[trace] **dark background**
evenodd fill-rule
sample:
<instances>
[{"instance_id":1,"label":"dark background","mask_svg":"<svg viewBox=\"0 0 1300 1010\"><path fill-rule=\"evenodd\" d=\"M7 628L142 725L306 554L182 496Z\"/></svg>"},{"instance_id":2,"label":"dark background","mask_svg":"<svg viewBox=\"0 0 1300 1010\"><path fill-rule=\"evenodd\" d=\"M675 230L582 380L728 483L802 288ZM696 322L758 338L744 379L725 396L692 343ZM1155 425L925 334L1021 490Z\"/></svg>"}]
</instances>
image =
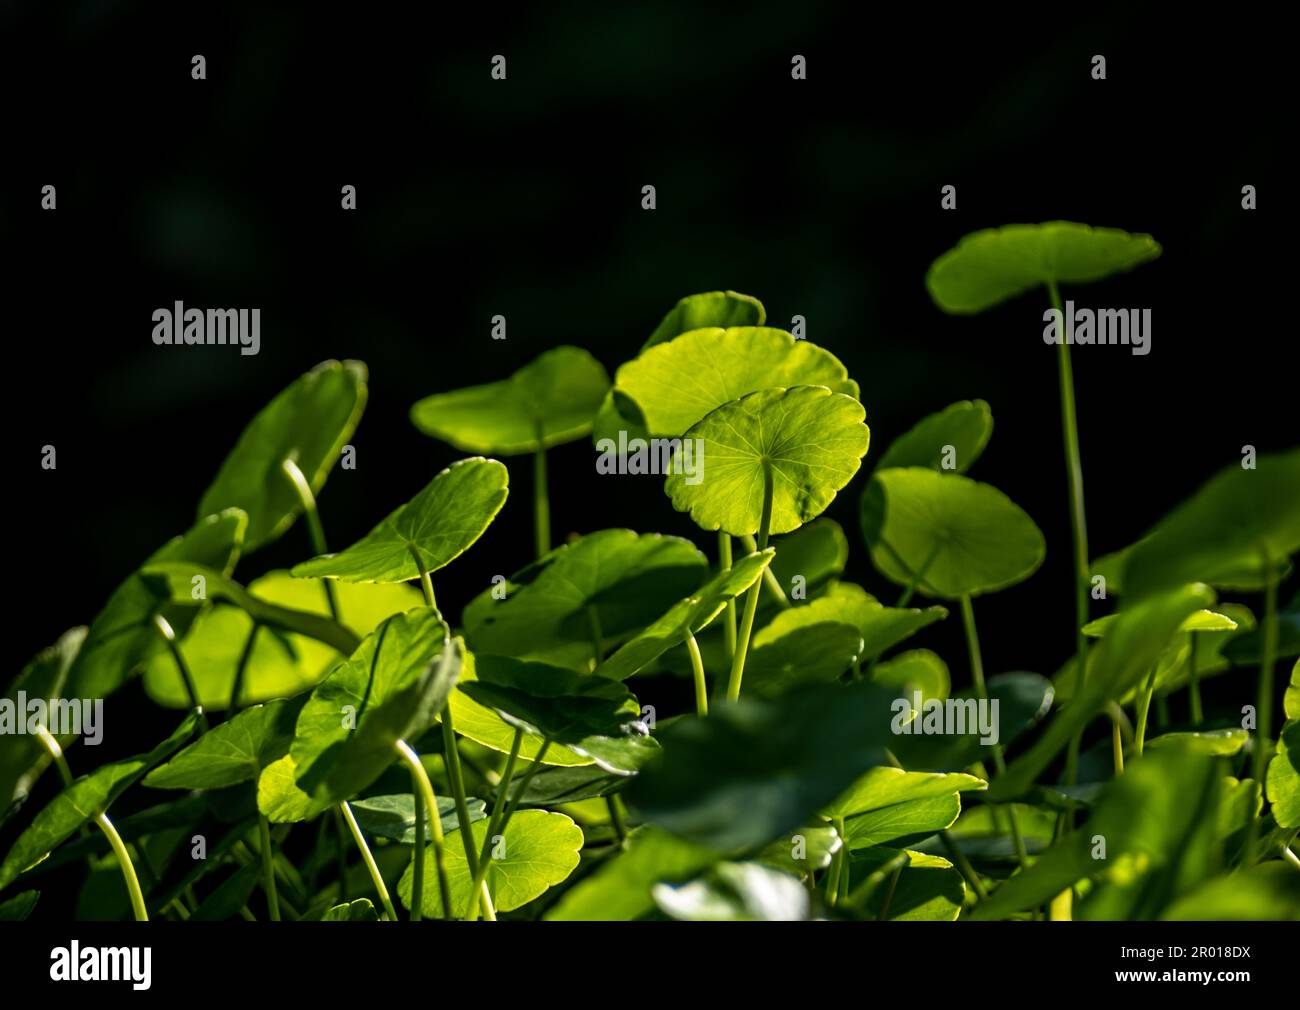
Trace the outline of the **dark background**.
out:
<instances>
[{"instance_id":1,"label":"dark background","mask_svg":"<svg viewBox=\"0 0 1300 1010\"><path fill-rule=\"evenodd\" d=\"M2 308L12 459L7 475L8 675L72 624L89 622L118 581L166 539L190 526L200 495L253 413L302 372L328 357L359 357L370 365L371 402L357 435L358 470L333 472L320 503L332 545L347 545L461 454L416 432L406 412L423 395L498 378L560 342L589 347L613 373L683 294L728 287L760 297L777 327L806 315L809 338L840 356L860 385L876 453L923 415L964 397L991 402L996 435L972 476L999 485L1033 516L1048 537L1048 561L1032 581L979 602L986 666L1052 673L1073 649L1068 520L1054 349L1041 342L1043 298L1029 295L976 318L945 317L922 286L927 265L966 232L1004 223L1062 218L1153 233L1166 251L1152 266L1067 295L1082 305L1152 308L1152 354L1086 346L1074 352L1092 555L1123 547L1249 443L1264 451L1297 443L1291 312L1293 261L1283 139L1294 113L1286 35L1257 17L1189 26L1159 11L1105 4L1083 14L920 11L913 21L863 20L814 4L705 10L581 3L546 12L438 10L428 21L403 8L309 14L272 4L68 4L3 5ZM713 542L673 509L654 477L597 477L589 442L551 452L554 536L617 525L688 535L712 554ZM515 493L482 541L436 580L440 603L454 616L472 595L532 557L529 460L511 461ZM179 298L190 305L262 308L262 351L152 345L150 312ZM829 510L851 536L850 576L891 602L897 591L871 571L856 528L860 475ZM301 524L239 568L242 580L310 554ZM956 622L922 639L946 654L958 685L969 679ZM489 319L508 316L509 340L489 339ZM340 210L341 185L357 186L359 210ZM58 211L39 210L44 184L58 186ZM40 446L57 446L58 470L39 469ZM657 186L658 210L640 210L640 186ZM808 80L790 80L792 54L808 57ZM508 56L508 81L488 77L495 53ZM957 185L958 210L940 211L943 184ZM1092 54L1107 56L1108 81L1090 79ZM1242 211L1240 188L1258 187L1259 211ZM190 79L193 54L207 57L207 81Z\"/></svg>"}]
</instances>

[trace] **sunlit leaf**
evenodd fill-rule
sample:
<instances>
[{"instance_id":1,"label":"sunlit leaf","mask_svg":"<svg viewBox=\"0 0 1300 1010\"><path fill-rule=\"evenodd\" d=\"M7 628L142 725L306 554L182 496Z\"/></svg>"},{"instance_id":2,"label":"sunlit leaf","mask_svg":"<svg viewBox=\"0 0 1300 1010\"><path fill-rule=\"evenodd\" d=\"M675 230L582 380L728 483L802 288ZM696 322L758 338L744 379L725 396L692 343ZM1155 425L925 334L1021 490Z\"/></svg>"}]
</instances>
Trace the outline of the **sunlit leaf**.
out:
<instances>
[{"instance_id":1,"label":"sunlit leaf","mask_svg":"<svg viewBox=\"0 0 1300 1010\"><path fill-rule=\"evenodd\" d=\"M252 551L279 538L292 524L303 507L296 488L281 467L287 459L298 466L314 494L318 494L361 418L367 399L367 368L361 361L328 361L321 363L285 389L255 416L243 432L199 504L199 519L228 508L241 508L249 517L244 549Z\"/></svg>"},{"instance_id":2,"label":"sunlit leaf","mask_svg":"<svg viewBox=\"0 0 1300 1010\"><path fill-rule=\"evenodd\" d=\"M926 286L937 305L947 313L975 314L1047 283L1080 284L1093 282L1128 270L1158 257L1162 249L1150 235L1134 234L1111 228L1096 228L1072 222L1056 221L1034 225L1018 224L975 232L962 238L955 247L936 259L927 273Z\"/></svg>"},{"instance_id":3,"label":"sunlit leaf","mask_svg":"<svg viewBox=\"0 0 1300 1010\"><path fill-rule=\"evenodd\" d=\"M684 437L697 440L701 471L695 475L673 472L664 484L676 510L690 513L693 520L705 530L721 530L734 536L759 534L764 506L766 474L770 471L773 490L769 533L788 533L821 514L856 473L869 444L869 429L863 421L865 413L858 400L818 385L787 388L767 388L722 405L689 429Z\"/></svg>"},{"instance_id":4,"label":"sunlit leaf","mask_svg":"<svg viewBox=\"0 0 1300 1010\"><path fill-rule=\"evenodd\" d=\"M434 572L452 562L476 542L506 501L508 476L505 466L497 461L477 457L459 461L438 474L419 494L393 512L363 538L339 553L323 555L293 567L293 576L331 578L349 582L401 582L419 577L422 572Z\"/></svg>"},{"instance_id":5,"label":"sunlit leaf","mask_svg":"<svg viewBox=\"0 0 1300 1010\"><path fill-rule=\"evenodd\" d=\"M258 778L265 768L288 753L298 715L305 698L292 701L277 701L247 709L212 729L148 775L143 782L147 786L163 789L218 789Z\"/></svg>"},{"instance_id":6,"label":"sunlit leaf","mask_svg":"<svg viewBox=\"0 0 1300 1010\"><path fill-rule=\"evenodd\" d=\"M425 397L411 408L411 420L419 430L467 452L517 455L575 440L587 434L610 384L605 368L586 350L564 345L545 352L504 380Z\"/></svg>"}]
</instances>

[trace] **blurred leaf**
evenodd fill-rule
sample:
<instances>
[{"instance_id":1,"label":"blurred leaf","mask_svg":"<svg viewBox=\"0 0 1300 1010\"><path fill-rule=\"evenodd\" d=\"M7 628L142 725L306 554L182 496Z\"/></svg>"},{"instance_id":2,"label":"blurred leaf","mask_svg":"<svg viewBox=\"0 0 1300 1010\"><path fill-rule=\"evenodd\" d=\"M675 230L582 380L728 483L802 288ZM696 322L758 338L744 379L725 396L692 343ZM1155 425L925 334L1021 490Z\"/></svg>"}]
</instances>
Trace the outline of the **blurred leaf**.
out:
<instances>
[{"instance_id":1,"label":"blurred leaf","mask_svg":"<svg viewBox=\"0 0 1300 1010\"><path fill-rule=\"evenodd\" d=\"M770 567L778 582L789 596L793 578L797 576L803 577L806 591L810 593L843 573L848 558L848 543L842 527L834 520L824 516L806 524L795 531L777 538L774 545L779 550Z\"/></svg>"},{"instance_id":2,"label":"blurred leaf","mask_svg":"<svg viewBox=\"0 0 1300 1010\"><path fill-rule=\"evenodd\" d=\"M1033 225L1016 224L967 234L954 247L934 261L927 274L926 286L937 306L950 314L976 314L1025 292L1052 282L1079 284L1093 282L1126 271L1160 256L1161 248L1150 236L1062 221Z\"/></svg>"},{"instance_id":3,"label":"blurred leaf","mask_svg":"<svg viewBox=\"0 0 1300 1010\"><path fill-rule=\"evenodd\" d=\"M33 658L10 684L2 697L17 709L19 692L23 692L27 698L38 698L51 701L63 698L68 674L88 631L84 626L66 631L55 644L44 649ZM0 733L0 825L7 818L9 805L26 797L36 780L50 761L48 753L37 736L30 734ZM60 737L61 744L70 741L70 737Z\"/></svg>"},{"instance_id":4,"label":"blurred leaf","mask_svg":"<svg viewBox=\"0 0 1300 1010\"><path fill-rule=\"evenodd\" d=\"M942 797L968 790L983 790L987 788L987 781L971 775L916 772L886 766L871 769L831 804L821 812L827 818L843 817L847 818L869 811L905 802Z\"/></svg>"},{"instance_id":5,"label":"blurred leaf","mask_svg":"<svg viewBox=\"0 0 1300 1010\"><path fill-rule=\"evenodd\" d=\"M991 676L986 683L989 699L998 703L998 744L1004 748L1043 719L1053 704L1054 692L1051 682L1037 674L1024 671ZM981 744L979 734L969 733L962 735L929 735L907 734L897 736L890 748L898 759L906 768L939 771L958 771L980 762L993 765L993 746ZM958 693L954 700L966 702L977 697L972 686ZM912 702L912 695L902 695Z\"/></svg>"},{"instance_id":6,"label":"blurred leaf","mask_svg":"<svg viewBox=\"0 0 1300 1010\"><path fill-rule=\"evenodd\" d=\"M1190 585L1150 599L1120 611L1120 617L1088 657L1089 670L1085 688L1064 708L1030 750L1015 761L991 784L989 801L1003 801L1022 794L1068 742L1070 738L1112 699L1120 697L1150 671L1181 624L1192 612L1213 603L1211 590L1202 585Z\"/></svg>"},{"instance_id":7,"label":"blurred leaf","mask_svg":"<svg viewBox=\"0 0 1300 1010\"><path fill-rule=\"evenodd\" d=\"M651 891L657 882L675 883L688 881L721 858L715 852L682 840L653 827L643 825L630 834L624 850L567 891L544 918L551 920L584 921L625 921L635 919L653 911L655 906Z\"/></svg>"},{"instance_id":8,"label":"blurred leaf","mask_svg":"<svg viewBox=\"0 0 1300 1010\"><path fill-rule=\"evenodd\" d=\"M923 571L917 587L922 594L950 599L993 591L1018 583L1036 571L1045 556L1045 540L1033 520L998 489L955 474L943 474L920 466L877 471L860 500L862 530L876 568L895 583L906 587Z\"/></svg>"},{"instance_id":9,"label":"blurred leaf","mask_svg":"<svg viewBox=\"0 0 1300 1010\"><path fill-rule=\"evenodd\" d=\"M565 345L548 350L504 380L425 397L411 408L411 420L420 431L466 452L518 455L579 439L590 432L593 420L611 383L605 369L587 350Z\"/></svg>"},{"instance_id":10,"label":"blurred leaf","mask_svg":"<svg viewBox=\"0 0 1300 1010\"><path fill-rule=\"evenodd\" d=\"M208 895L190 917L191 921L225 921L238 915L250 898L260 879L261 861L254 861L239 868Z\"/></svg>"},{"instance_id":11,"label":"blurred leaf","mask_svg":"<svg viewBox=\"0 0 1300 1010\"><path fill-rule=\"evenodd\" d=\"M178 749L197 727L197 715L191 712L169 737L148 753L104 765L68 785L43 808L14 843L0 868L0 890L4 889L22 873L47 857L52 850L69 838L82 826L104 811L128 788L157 763Z\"/></svg>"},{"instance_id":12,"label":"blurred leaf","mask_svg":"<svg viewBox=\"0 0 1300 1010\"><path fill-rule=\"evenodd\" d=\"M339 553L323 555L293 567L293 576L334 578L350 582L402 582L419 577L422 572L434 572L449 564L476 542L501 509L507 497L508 474L505 466L497 461L476 457L459 461L439 473L418 495L392 512L366 536ZM418 569L412 551L421 555Z\"/></svg>"},{"instance_id":13,"label":"blurred leaf","mask_svg":"<svg viewBox=\"0 0 1300 1010\"><path fill-rule=\"evenodd\" d=\"M1276 752L1269 762L1266 778L1266 792L1275 819L1280 826L1290 828L1300 827L1300 660L1293 668L1285 699L1285 711L1288 718L1279 738Z\"/></svg>"},{"instance_id":14,"label":"blurred leaf","mask_svg":"<svg viewBox=\"0 0 1300 1010\"><path fill-rule=\"evenodd\" d=\"M137 571L120 584L92 623L73 664L67 682L67 697L98 698L112 693L122 685L142 662L165 648L154 622L155 614L164 617L181 638L196 614L194 609L169 601L169 595L150 578ZM142 569L160 562L185 562L213 569L227 576L235 566L248 517L240 510L228 510L199 520L185 535L174 538L149 557ZM190 587L187 581L185 595L190 597Z\"/></svg>"},{"instance_id":15,"label":"blurred leaf","mask_svg":"<svg viewBox=\"0 0 1300 1010\"><path fill-rule=\"evenodd\" d=\"M1238 753L1245 745L1249 739L1250 734L1242 729L1223 729L1210 731L1166 733L1146 741L1145 745L1146 749L1174 746L1183 747L1189 752L1214 756L1228 756Z\"/></svg>"},{"instance_id":16,"label":"blurred leaf","mask_svg":"<svg viewBox=\"0 0 1300 1010\"><path fill-rule=\"evenodd\" d=\"M357 427L368 398L366 364L352 360L341 362L330 360L316 366L276 396L246 427L197 508L199 519L231 507L242 509L249 516L244 548L250 552L279 538L292 524L303 508L295 486L281 467L286 459L295 463L304 475L314 495L318 495L343 448Z\"/></svg>"},{"instance_id":17,"label":"blurred leaf","mask_svg":"<svg viewBox=\"0 0 1300 1010\"><path fill-rule=\"evenodd\" d=\"M1258 456L1255 469L1243 469L1240 464L1228 465L1158 523L1150 533L1130 550L1123 574L1125 592L1137 598L1195 580L1228 588L1262 586L1269 566L1277 566L1300 548L1300 449L1285 452Z\"/></svg>"},{"instance_id":18,"label":"blurred leaf","mask_svg":"<svg viewBox=\"0 0 1300 1010\"><path fill-rule=\"evenodd\" d=\"M40 891L28 890L0 903L0 922L17 922L26 920L35 906L40 895Z\"/></svg>"},{"instance_id":19,"label":"blurred leaf","mask_svg":"<svg viewBox=\"0 0 1300 1010\"><path fill-rule=\"evenodd\" d=\"M755 862L741 863L724 863L713 866L705 876L685 884L677 885L661 883L654 886L652 895L660 910L673 919L688 921L803 921L810 917L810 898L808 890L798 878Z\"/></svg>"},{"instance_id":20,"label":"blurred leaf","mask_svg":"<svg viewBox=\"0 0 1300 1010\"><path fill-rule=\"evenodd\" d=\"M984 450L992 433L993 421L989 405L982 400L956 402L940 412L929 415L889 445L876 464L877 471L893 467L925 467L942 472L965 473L977 460ZM955 466L951 471L943 469L947 447L951 447Z\"/></svg>"},{"instance_id":21,"label":"blurred leaf","mask_svg":"<svg viewBox=\"0 0 1300 1010\"><path fill-rule=\"evenodd\" d=\"M1179 897L1163 911L1160 918L1169 921L1293 921L1300 917L1300 873L1280 862L1273 861L1213 879L1199 886L1189 894Z\"/></svg>"},{"instance_id":22,"label":"blurred leaf","mask_svg":"<svg viewBox=\"0 0 1300 1010\"><path fill-rule=\"evenodd\" d=\"M950 695L951 681L947 665L936 653L927 649L917 649L904 652L878 664L870 676L870 681L895 692L895 696L911 698L914 691L921 691L923 701L932 697L941 701Z\"/></svg>"},{"instance_id":23,"label":"blurred leaf","mask_svg":"<svg viewBox=\"0 0 1300 1010\"><path fill-rule=\"evenodd\" d=\"M745 700L719 707L706 718L684 717L661 730L662 757L648 765L627 792L628 800L643 819L691 841L727 854L754 850L797 828L838 796L867 769L883 761L884 749L892 740L888 694L870 685L817 686L787 696L778 703Z\"/></svg>"}]
</instances>

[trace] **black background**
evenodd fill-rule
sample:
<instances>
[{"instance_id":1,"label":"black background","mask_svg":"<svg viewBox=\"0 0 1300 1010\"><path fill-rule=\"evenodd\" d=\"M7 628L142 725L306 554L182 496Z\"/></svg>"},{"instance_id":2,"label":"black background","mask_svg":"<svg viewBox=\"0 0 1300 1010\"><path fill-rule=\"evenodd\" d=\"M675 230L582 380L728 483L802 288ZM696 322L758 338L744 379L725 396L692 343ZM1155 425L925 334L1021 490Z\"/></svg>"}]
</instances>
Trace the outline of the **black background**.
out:
<instances>
[{"instance_id":1,"label":"black background","mask_svg":"<svg viewBox=\"0 0 1300 1010\"><path fill-rule=\"evenodd\" d=\"M979 8L960 16L927 7L908 20L863 19L817 4L713 9L582 4L549 11L314 12L254 3L171 5L77 3L4 6L0 237L11 460L7 473L8 675L68 627L91 620L115 585L163 541L189 527L200 495L254 411L302 372L327 357L361 357L371 368L371 402L357 435L358 470L334 472L320 500L332 545L349 544L461 454L414 431L406 412L422 395L499 378L561 342L588 347L613 373L683 294L729 287L761 298L775 326L804 314L810 339L837 354L860 383L875 454L920 417L959 398L986 398L997 419L993 442L971 475L1005 489L1045 530L1049 558L1032 581L978 603L987 668L1052 673L1073 649L1068 520L1054 349L1042 344L1042 298L1028 295L977 318L945 317L923 289L925 268L963 234L990 225L1062 218L1153 233L1165 255L1130 275L1065 293L1082 305L1151 308L1152 354L1083 346L1074 353L1092 555L1125 545L1250 443L1265 451L1297 443L1288 168L1281 153L1294 112L1285 35L1259 18L1196 23L1124 4L1072 15ZM712 555L713 545L648 477L597 477L589 441L551 452L554 536L618 525L690 536ZM510 574L532 557L529 460L511 461L515 493L482 541L436 580L440 603L453 615L496 574ZM192 306L262 308L262 353L249 358L228 347L154 347L150 313L180 298ZM853 545L849 575L891 602L897 590L871 571L856 528L861 476L831 506ZM239 568L242 580L309 556L301 524ZM947 656L958 685L969 679L955 621L924 639ZM358 211L340 210L342 185L358 187ZM42 185L58 186L58 210L40 210ZM490 80L490 58L507 55L508 80ZM489 319L507 316L509 339L490 340ZM942 185L957 186L958 210L940 210ZM808 57L808 80L790 80L794 53ZM1258 187L1259 210L1241 209L1242 185ZM657 186L658 210L640 210L640 189ZM1107 56L1108 80L1090 79L1094 53ZM58 448L58 470L39 468L44 444ZM207 80L190 79L193 54L207 57Z\"/></svg>"}]
</instances>

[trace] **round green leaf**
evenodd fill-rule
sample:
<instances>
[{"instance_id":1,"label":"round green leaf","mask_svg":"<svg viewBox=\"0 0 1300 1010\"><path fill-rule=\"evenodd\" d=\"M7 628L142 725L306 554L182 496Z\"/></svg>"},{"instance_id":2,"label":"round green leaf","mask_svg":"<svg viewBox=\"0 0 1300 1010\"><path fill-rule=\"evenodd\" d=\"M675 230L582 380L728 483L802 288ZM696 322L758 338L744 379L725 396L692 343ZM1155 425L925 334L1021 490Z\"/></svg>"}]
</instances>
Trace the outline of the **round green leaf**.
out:
<instances>
[{"instance_id":1,"label":"round green leaf","mask_svg":"<svg viewBox=\"0 0 1300 1010\"><path fill-rule=\"evenodd\" d=\"M770 568L788 595L795 584L793 580L798 577L803 579L803 588L810 596L829 581L841 575L848 560L848 542L842 527L834 520L823 516L782 537L773 545L779 548Z\"/></svg>"},{"instance_id":2,"label":"round green leaf","mask_svg":"<svg viewBox=\"0 0 1300 1010\"><path fill-rule=\"evenodd\" d=\"M857 472L870 440L862 406L856 399L821 386L764 389L718 407L685 434L702 444L702 476L670 473L664 486L677 511L689 511L694 521L705 530L721 530L736 537L759 533L764 503L765 474L770 471L773 489L770 534L789 533L820 514Z\"/></svg>"},{"instance_id":3,"label":"round green leaf","mask_svg":"<svg viewBox=\"0 0 1300 1010\"><path fill-rule=\"evenodd\" d=\"M878 664L871 675L871 681L897 692L897 696L912 698L914 691L920 691L923 699L934 698L942 700L947 698L950 692L951 680L947 665L940 656L928 649L916 649L901 653Z\"/></svg>"},{"instance_id":4,"label":"round green leaf","mask_svg":"<svg viewBox=\"0 0 1300 1010\"><path fill-rule=\"evenodd\" d=\"M202 498L197 512L200 518L234 506L244 510L250 519L244 545L249 552L279 538L292 524L301 510L301 498L281 467L285 459L294 462L305 476L314 494L319 494L333 465L356 428L367 402L367 368L361 361L330 361L322 362L280 393L249 423Z\"/></svg>"},{"instance_id":5,"label":"round green leaf","mask_svg":"<svg viewBox=\"0 0 1300 1010\"><path fill-rule=\"evenodd\" d=\"M707 572L707 561L694 545L682 538L612 529L593 533L556 548L500 586L484 592L467 606L462 616L467 640L475 652L513 656L588 671L599 661L594 640L598 631L602 652L658 618L670 606L699 587Z\"/></svg>"},{"instance_id":6,"label":"round green leaf","mask_svg":"<svg viewBox=\"0 0 1300 1010\"><path fill-rule=\"evenodd\" d=\"M411 420L420 431L468 452L518 455L569 442L588 434L610 383L604 367L584 349L563 345L544 353L505 380L433 395L417 402L411 409Z\"/></svg>"},{"instance_id":7,"label":"round green leaf","mask_svg":"<svg viewBox=\"0 0 1300 1010\"><path fill-rule=\"evenodd\" d=\"M949 599L997 590L1024 580L1040 566L1045 554L1045 540L1031 518L998 489L955 474L942 474L920 466L877 471L860 500L863 532L877 570L900 585L910 585L916 572L925 571L917 589L927 595Z\"/></svg>"},{"instance_id":8,"label":"round green leaf","mask_svg":"<svg viewBox=\"0 0 1300 1010\"><path fill-rule=\"evenodd\" d=\"M582 830L566 815L539 810L520 810L510 817L501 846L502 858L492 858L486 879L497 911L503 912L522 907L568 877L577 866L584 839ZM455 918L463 918L468 910L472 880L466 859L462 834L458 831L447 836L444 843L444 856ZM422 912L425 917L440 918L444 915L439 887L428 884L437 879L432 847L426 847L423 856L425 861ZM398 893L404 907L411 908L414 866L412 862L398 882ZM488 827L486 820L472 824L474 844L481 849Z\"/></svg>"},{"instance_id":9,"label":"round green leaf","mask_svg":"<svg viewBox=\"0 0 1300 1010\"><path fill-rule=\"evenodd\" d=\"M877 471L892 467L921 466L948 472L964 473L977 461L991 437L993 421L989 405L982 400L956 402L940 412L928 416L890 444L876 464ZM950 449L953 465L950 469L944 466Z\"/></svg>"},{"instance_id":10,"label":"round green leaf","mask_svg":"<svg viewBox=\"0 0 1300 1010\"><path fill-rule=\"evenodd\" d=\"M438 474L417 496L398 508L359 541L339 553L323 555L296 566L291 573L297 577L335 578L346 582L403 582L444 567L473 545L490 524L506 501L508 478L506 467L498 461L479 457L458 461ZM413 554L419 554L420 562L418 568Z\"/></svg>"},{"instance_id":11,"label":"round green leaf","mask_svg":"<svg viewBox=\"0 0 1300 1010\"><path fill-rule=\"evenodd\" d=\"M186 633L198 610L171 601L168 590L151 577L136 571L117 588L92 623L69 672L67 688L69 697L104 697L118 689L145 660L166 648L154 622L155 616L162 616L180 637ZM246 514L235 508L202 519L184 535L172 539L147 559L145 566L166 562L189 562L229 574L238 558L247 522Z\"/></svg>"},{"instance_id":12,"label":"round green leaf","mask_svg":"<svg viewBox=\"0 0 1300 1010\"><path fill-rule=\"evenodd\" d=\"M1255 469L1243 469L1239 464L1227 466L1169 514L1128 553L1123 576L1125 592L1137 597L1193 581L1228 587L1261 583L1266 573L1300 549L1300 448L1286 452L1258 456Z\"/></svg>"},{"instance_id":13,"label":"round green leaf","mask_svg":"<svg viewBox=\"0 0 1300 1010\"><path fill-rule=\"evenodd\" d=\"M1012 225L979 231L963 237L956 246L935 260L927 273L926 286L936 304L947 313L975 314L1018 295L1051 282L1071 284L1089 283L1128 270L1158 257L1162 249L1151 236L1057 220L1037 225Z\"/></svg>"},{"instance_id":14,"label":"round green leaf","mask_svg":"<svg viewBox=\"0 0 1300 1010\"><path fill-rule=\"evenodd\" d=\"M654 436L679 437L713 410L758 391L774 387L818 385L856 399L859 389L837 358L820 347L795 338L785 331L763 327L730 327L693 330L650 348L618 369L615 387L634 401L642 413L647 430Z\"/></svg>"},{"instance_id":15,"label":"round green leaf","mask_svg":"<svg viewBox=\"0 0 1300 1010\"><path fill-rule=\"evenodd\" d=\"M668 312L642 347L642 351L692 330L744 326L762 326L766 317L764 307L756 298L730 291L716 291L687 296ZM607 438L617 443L620 432L626 432L628 438L650 438L640 409L630 396L619 390L611 389L606 394L594 422L593 437L597 442Z\"/></svg>"}]
</instances>

